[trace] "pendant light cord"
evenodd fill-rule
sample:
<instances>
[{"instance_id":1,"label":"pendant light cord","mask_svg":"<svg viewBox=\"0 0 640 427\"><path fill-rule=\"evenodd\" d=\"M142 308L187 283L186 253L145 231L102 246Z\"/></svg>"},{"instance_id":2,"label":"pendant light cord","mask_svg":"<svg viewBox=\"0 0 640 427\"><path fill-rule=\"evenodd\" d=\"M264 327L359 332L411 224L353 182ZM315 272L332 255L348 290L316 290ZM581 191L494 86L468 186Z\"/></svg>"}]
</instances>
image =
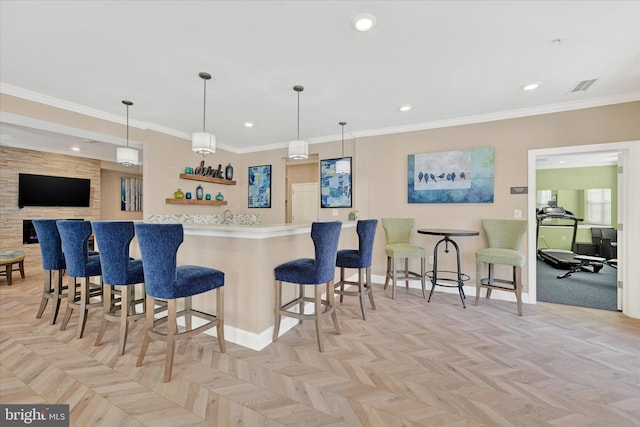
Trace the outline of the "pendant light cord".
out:
<instances>
[{"instance_id":1,"label":"pendant light cord","mask_svg":"<svg viewBox=\"0 0 640 427\"><path fill-rule=\"evenodd\" d=\"M297 94L297 140L300 140L299 134L300 124L300 104L299 99L300 95L300 91L298 91Z\"/></svg>"},{"instance_id":2,"label":"pendant light cord","mask_svg":"<svg viewBox=\"0 0 640 427\"><path fill-rule=\"evenodd\" d=\"M126 133L127 137L127 149L129 146L129 106L127 103L126 107L127 117L127 129Z\"/></svg>"},{"instance_id":3,"label":"pendant light cord","mask_svg":"<svg viewBox=\"0 0 640 427\"><path fill-rule=\"evenodd\" d=\"M203 79L204 83L204 91L203 110L203 133L205 132L205 128L206 112L206 79Z\"/></svg>"}]
</instances>

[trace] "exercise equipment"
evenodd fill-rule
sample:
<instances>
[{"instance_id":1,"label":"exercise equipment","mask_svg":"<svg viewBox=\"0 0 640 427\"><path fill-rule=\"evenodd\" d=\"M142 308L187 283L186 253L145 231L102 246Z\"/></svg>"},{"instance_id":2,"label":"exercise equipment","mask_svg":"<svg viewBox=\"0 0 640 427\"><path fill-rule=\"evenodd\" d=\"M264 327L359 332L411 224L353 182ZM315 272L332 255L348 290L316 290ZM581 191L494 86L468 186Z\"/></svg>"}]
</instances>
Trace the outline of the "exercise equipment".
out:
<instances>
[{"instance_id":1,"label":"exercise equipment","mask_svg":"<svg viewBox=\"0 0 640 427\"><path fill-rule=\"evenodd\" d=\"M538 257L555 268L569 270L569 271L556 277L561 278L569 277L573 273L579 271L588 271L594 273L599 272L603 267L604 258L578 255L571 250L567 250L555 248L537 249ZM570 211L565 210L563 207L556 207L548 206L538 210L536 215L537 217L536 242L538 239L540 226L546 221L548 222L543 226L552 227L567 227L567 222L569 222L573 229L572 233L571 248L575 248L578 223L584 220L578 217ZM548 223L553 219L562 221Z\"/></svg>"}]
</instances>

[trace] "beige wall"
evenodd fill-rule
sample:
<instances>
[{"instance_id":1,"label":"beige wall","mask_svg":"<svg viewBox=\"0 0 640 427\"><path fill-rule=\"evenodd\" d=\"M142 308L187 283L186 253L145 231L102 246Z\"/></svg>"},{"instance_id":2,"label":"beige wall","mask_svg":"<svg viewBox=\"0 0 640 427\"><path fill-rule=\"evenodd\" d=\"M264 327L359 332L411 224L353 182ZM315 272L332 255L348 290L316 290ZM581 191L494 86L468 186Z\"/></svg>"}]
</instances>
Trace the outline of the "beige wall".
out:
<instances>
[{"instance_id":1,"label":"beige wall","mask_svg":"<svg viewBox=\"0 0 640 427\"><path fill-rule=\"evenodd\" d=\"M481 218L512 218L514 209L521 209L526 219L529 215L526 195L509 195L510 186L527 186L528 150L623 141L640 140L640 101L614 105L490 122L345 140L345 155L354 156L354 209L359 210L359 218L410 217L416 218L416 228L430 227L479 229ZM179 187L186 191L195 191L197 182L178 179L185 166L197 166L202 157L190 151L190 141L152 131L134 129L132 139L144 142L144 217L158 213L222 214L227 207L234 213L250 212L260 214L266 224L284 223L286 216L286 148L238 155L221 149L205 159L207 165L215 166L231 162L234 167L237 186L204 183L205 192L215 193L222 191L229 206L191 206L166 204L165 200ZM492 146L495 150L495 202L488 204L407 204L407 158L409 154L467 149ZM2 107L4 111L114 135L122 134L121 126L12 97L2 95ZM247 166L272 164L272 209L247 209ZM466 270L473 270L474 251L484 245L484 237L469 237L460 240ZM384 234L379 227L374 254L373 274L383 274L385 262L384 251ZM339 141L309 146L310 154L318 154L320 159L335 158L339 150ZM319 220L347 219L349 209L338 209L339 217L332 217L333 209L320 209ZM437 239L415 234L414 242L431 248Z\"/></svg>"},{"instance_id":2,"label":"beige wall","mask_svg":"<svg viewBox=\"0 0 640 427\"><path fill-rule=\"evenodd\" d=\"M143 211L122 211L120 202L121 194L121 178L126 177L143 178L142 174L137 174L126 171L122 171L106 169L101 169L101 191L102 197L100 215L101 220L143 220Z\"/></svg>"}]
</instances>

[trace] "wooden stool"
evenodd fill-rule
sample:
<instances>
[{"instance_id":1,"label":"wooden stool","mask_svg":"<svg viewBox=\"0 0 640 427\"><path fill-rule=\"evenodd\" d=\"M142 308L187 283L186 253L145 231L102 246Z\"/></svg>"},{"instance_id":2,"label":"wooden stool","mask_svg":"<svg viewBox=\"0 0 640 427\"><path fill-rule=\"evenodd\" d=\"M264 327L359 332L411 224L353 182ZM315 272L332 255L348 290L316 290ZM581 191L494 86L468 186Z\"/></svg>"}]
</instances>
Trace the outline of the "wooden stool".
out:
<instances>
[{"instance_id":1,"label":"wooden stool","mask_svg":"<svg viewBox=\"0 0 640 427\"><path fill-rule=\"evenodd\" d=\"M19 270L22 278L25 279L24 266L24 261L25 255L24 251L20 250L16 250L14 251L0 251L0 266L5 266L5 271L0 271L0 275L4 275L7 277L7 281L8 285L12 285L12 272ZM19 264L15 269L14 264Z\"/></svg>"}]
</instances>

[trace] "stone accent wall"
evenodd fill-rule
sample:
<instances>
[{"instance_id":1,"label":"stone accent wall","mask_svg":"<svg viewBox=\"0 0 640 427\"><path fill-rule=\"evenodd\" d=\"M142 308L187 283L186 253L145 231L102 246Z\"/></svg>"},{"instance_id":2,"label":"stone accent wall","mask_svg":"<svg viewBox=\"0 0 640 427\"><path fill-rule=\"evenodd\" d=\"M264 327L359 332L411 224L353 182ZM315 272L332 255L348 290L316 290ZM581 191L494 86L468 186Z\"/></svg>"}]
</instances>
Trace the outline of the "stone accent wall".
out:
<instances>
[{"instance_id":1,"label":"stone accent wall","mask_svg":"<svg viewBox=\"0 0 640 427\"><path fill-rule=\"evenodd\" d=\"M100 189L100 161L78 157L9 147L0 146L0 250L24 250L26 255L25 266L26 270L41 269L41 258L39 244L22 244L23 219L50 218L54 219L63 218L80 218L88 220L98 220L100 216L100 202L101 198ZM87 178L91 180L90 208L57 207L18 207L18 173L25 173L78 178Z\"/></svg>"}]
</instances>

